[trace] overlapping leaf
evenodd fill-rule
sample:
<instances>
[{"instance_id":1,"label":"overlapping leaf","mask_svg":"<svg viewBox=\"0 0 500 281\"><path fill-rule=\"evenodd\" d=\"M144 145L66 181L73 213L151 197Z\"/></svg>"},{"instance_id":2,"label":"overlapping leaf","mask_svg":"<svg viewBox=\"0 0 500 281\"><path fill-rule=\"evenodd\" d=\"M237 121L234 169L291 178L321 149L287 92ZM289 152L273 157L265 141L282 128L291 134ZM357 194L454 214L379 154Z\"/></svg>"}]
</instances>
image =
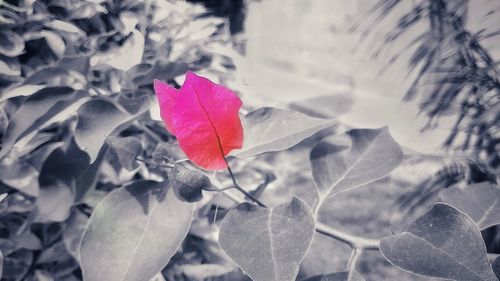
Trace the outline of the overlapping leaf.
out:
<instances>
[{"instance_id":1,"label":"overlapping leaf","mask_svg":"<svg viewBox=\"0 0 500 281\"><path fill-rule=\"evenodd\" d=\"M301 141L319 131L334 125L336 121L329 119L322 119L310 117L299 112L274 108L266 107L261 108L249 113L242 118L242 122L245 136L242 149L234 152L231 155L242 158L258 155L263 153L284 150L289 148L297 144Z\"/></svg>"},{"instance_id":2,"label":"overlapping leaf","mask_svg":"<svg viewBox=\"0 0 500 281\"><path fill-rule=\"evenodd\" d=\"M148 108L150 100L145 101L140 107L136 114L130 114L120 109L112 103L104 100L91 100L81 106L78 110L78 122L75 133L75 139L80 148L89 154L92 163L94 162L101 148L105 141L118 126L131 120Z\"/></svg>"},{"instance_id":3,"label":"overlapping leaf","mask_svg":"<svg viewBox=\"0 0 500 281\"><path fill-rule=\"evenodd\" d=\"M445 202L464 212L476 222L481 230L500 223L500 188L491 183L485 182L483 183L475 184L467 186L466 188L452 187L442 190L439 194L440 198Z\"/></svg>"},{"instance_id":4,"label":"overlapping leaf","mask_svg":"<svg viewBox=\"0 0 500 281\"><path fill-rule=\"evenodd\" d=\"M269 209L258 207L248 203L241 204L231 210L226 216L221 226L219 237L219 243L222 248L233 261L255 281L281 281L294 280L298 272L300 263L308 251L313 239L315 231L315 224L311 209L306 203L295 197L292 202Z\"/></svg>"},{"instance_id":5,"label":"overlapping leaf","mask_svg":"<svg viewBox=\"0 0 500 281\"><path fill-rule=\"evenodd\" d=\"M311 167L314 180L320 198L324 198L336 193L342 192L348 190L370 183L385 176L400 164L403 158L403 154L399 146L392 138L387 128L379 129L356 129L349 131L343 139L335 136L321 141L315 145L310 154Z\"/></svg>"},{"instance_id":6,"label":"overlapping leaf","mask_svg":"<svg viewBox=\"0 0 500 281\"><path fill-rule=\"evenodd\" d=\"M19 109L9 121L9 125L0 150L0 158L4 157L11 149L17 140L30 132L39 128L42 124L61 111L70 103L77 99L81 98L81 96L75 94L74 90L68 87L48 87L38 91L26 99Z\"/></svg>"},{"instance_id":7,"label":"overlapping leaf","mask_svg":"<svg viewBox=\"0 0 500 281\"><path fill-rule=\"evenodd\" d=\"M467 216L449 205L438 203L409 226L401 233L381 239L380 250L384 257L394 265L402 269L418 275L461 281L497 281L486 255L486 248L480 232L475 223Z\"/></svg>"}]
</instances>

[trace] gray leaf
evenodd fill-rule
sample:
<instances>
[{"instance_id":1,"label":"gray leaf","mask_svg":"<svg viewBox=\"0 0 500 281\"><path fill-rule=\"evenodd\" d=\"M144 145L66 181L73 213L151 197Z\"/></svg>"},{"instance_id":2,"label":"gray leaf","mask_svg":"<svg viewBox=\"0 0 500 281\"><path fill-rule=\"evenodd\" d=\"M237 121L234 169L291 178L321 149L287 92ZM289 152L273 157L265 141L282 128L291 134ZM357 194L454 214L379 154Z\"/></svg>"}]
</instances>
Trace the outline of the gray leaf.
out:
<instances>
[{"instance_id":1,"label":"gray leaf","mask_svg":"<svg viewBox=\"0 0 500 281\"><path fill-rule=\"evenodd\" d=\"M384 257L394 265L402 269L421 276L449 279L460 281L497 281L487 258L485 245L480 232L475 223L467 216L451 206L442 203L438 203L408 227L404 232L381 239L380 250Z\"/></svg>"},{"instance_id":2,"label":"gray leaf","mask_svg":"<svg viewBox=\"0 0 500 281\"><path fill-rule=\"evenodd\" d=\"M102 100L92 100L82 105L78 110L78 123L75 132L75 139L80 148L89 154L92 163L94 162L103 144L110 134L119 126L131 120L139 114L143 112L145 107L150 105L144 105L139 110L137 114L130 114L123 111L110 102Z\"/></svg>"},{"instance_id":3,"label":"gray leaf","mask_svg":"<svg viewBox=\"0 0 500 281\"><path fill-rule=\"evenodd\" d=\"M69 101L77 96L72 95L75 93L73 89L68 87L48 87L38 91L26 99L17 112L12 117L9 123L6 134L3 140L2 147L0 151L0 158L4 157L12 148L16 141L30 132L37 129L46 121L62 110L67 106L61 106L64 101Z\"/></svg>"},{"instance_id":4,"label":"gray leaf","mask_svg":"<svg viewBox=\"0 0 500 281\"><path fill-rule=\"evenodd\" d=\"M315 145L310 154L311 167L313 176L319 195L323 198L333 194L355 188L374 181L381 178L389 173L401 163L403 154L398 144L394 141L386 127L379 129L357 129L349 131L346 135L346 140L342 140L337 137L331 137L324 140Z\"/></svg>"},{"instance_id":5,"label":"gray leaf","mask_svg":"<svg viewBox=\"0 0 500 281\"><path fill-rule=\"evenodd\" d=\"M298 112L280 109L265 107L252 112L244 116L242 119L245 137L242 149L234 152L233 155L239 158L244 158L268 152L284 150L289 148L297 144L304 139L323 129L334 125L336 121L329 119L323 119L313 118Z\"/></svg>"},{"instance_id":6,"label":"gray leaf","mask_svg":"<svg viewBox=\"0 0 500 281\"><path fill-rule=\"evenodd\" d=\"M291 202L270 209L258 207L248 203L241 204L229 211L221 226L219 237L219 243L221 247L233 261L255 281L284 281L295 280L301 262L309 249L315 233L315 224L310 207L298 198L294 197Z\"/></svg>"},{"instance_id":7,"label":"gray leaf","mask_svg":"<svg viewBox=\"0 0 500 281\"><path fill-rule=\"evenodd\" d=\"M163 268L175 253L188 232L191 223L193 211L193 205L180 201L175 195L169 184L150 181L136 181L128 186L112 191L99 203L89 219L89 223L83 237L81 249L81 264L85 281L113 280L117 281L132 280L149 280Z\"/></svg>"},{"instance_id":8,"label":"gray leaf","mask_svg":"<svg viewBox=\"0 0 500 281\"><path fill-rule=\"evenodd\" d=\"M481 230L500 223L500 189L491 183L484 182L482 183L470 185L465 188L451 187L452 188L443 189L439 194L440 198L445 202L455 207L465 213L475 221Z\"/></svg>"}]
</instances>

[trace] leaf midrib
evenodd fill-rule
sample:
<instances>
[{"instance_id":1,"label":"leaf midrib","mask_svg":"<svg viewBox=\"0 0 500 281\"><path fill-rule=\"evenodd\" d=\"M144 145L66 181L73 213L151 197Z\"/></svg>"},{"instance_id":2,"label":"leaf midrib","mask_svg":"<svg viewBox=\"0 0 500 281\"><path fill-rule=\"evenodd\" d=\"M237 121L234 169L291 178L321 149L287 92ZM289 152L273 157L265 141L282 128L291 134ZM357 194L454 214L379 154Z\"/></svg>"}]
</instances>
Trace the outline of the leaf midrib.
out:
<instances>
[{"instance_id":1,"label":"leaf midrib","mask_svg":"<svg viewBox=\"0 0 500 281\"><path fill-rule=\"evenodd\" d=\"M131 257L124 271L123 277L119 279L122 281L126 279L125 278L127 275L129 271L135 256L138 252L139 248L143 241L148 228L155 209L158 204L157 200L153 200L153 205L150 210L150 214L151 215L147 216L146 224L144 227L140 237L133 250L132 253ZM148 195L148 199L150 199L151 191L148 191L146 194Z\"/></svg>"},{"instance_id":2,"label":"leaf midrib","mask_svg":"<svg viewBox=\"0 0 500 281\"><path fill-rule=\"evenodd\" d=\"M217 140L219 150L224 161L227 163L224 153L221 141L219 134L208 113L208 112L204 106L201 102L198 95L197 91L192 86L194 94L196 97L197 101L205 115L211 126L213 130Z\"/></svg>"},{"instance_id":3,"label":"leaf midrib","mask_svg":"<svg viewBox=\"0 0 500 281\"><path fill-rule=\"evenodd\" d=\"M359 162L371 147L376 141L379 137L381 132L379 132L376 136L366 147L361 153L359 156L345 172L344 174L327 189L327 193L323 196L327 197L335 188L341 181L345 179L346 176ZM352 151L352 147L351 150L349 151Z\"/></svg>"},{"instance_id":4,"label":"leaf midrib","mask_svg":"<svg viewBox=\"0 0 500 281\"><path fill-rule=\"evenodd\" d=\"M414 234L415 233L408 232L404 232L402 233L406 233L412 236L417 239L421 240L428 244L434 249L448 257L452 260L454 261L470 272L480 280L482 280L482 276L478 275L479 274L475 272L466 265L459 261L454 258L440 248L437 247L430 242L421 237Z\"/></svg>"}]
</instances>

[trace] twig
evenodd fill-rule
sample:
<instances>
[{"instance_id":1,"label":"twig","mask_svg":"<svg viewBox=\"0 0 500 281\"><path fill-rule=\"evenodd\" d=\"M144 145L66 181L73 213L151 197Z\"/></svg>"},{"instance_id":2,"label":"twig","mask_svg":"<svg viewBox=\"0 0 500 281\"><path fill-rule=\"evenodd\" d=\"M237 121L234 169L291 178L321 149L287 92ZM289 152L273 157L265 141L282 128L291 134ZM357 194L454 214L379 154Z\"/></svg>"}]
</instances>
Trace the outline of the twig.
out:
<instances>
[{"instance_id":1,"label":"twig","mask_svg":"<svg viewBox=\"0 0 500 281\"><path fill-rule=\"evenodd\" d=\"M242 193L248 198L259 205L259 206L267 208L267 206L252 195L245 190L238 184L232 171L229 165L227 169L230 175L233 182L234 186L238 191ZM227 164L227 161L226 162Z\"/></svg>"},{"instance_id":2,"label":"twig","mask_svg":"<svg viewBox=\"0 0 500 281\"><path fill-rule=\"evenodd\" d=\"M375 250L379 250L380 241L375 239L369 239L356 236L346 233L334 228L319 222L316 222L316 232L345 243L349 245L353 249ZM237 190L242 193L248 198L257 204L262 207L267 208L267 206L263 203L240 187L236 181L235 177L228 164L228 170L230 175ZM242 201L232 195L222 188L216 187L219 192L227 197L233 201L238 203L242 203Z\"/></svg>"},{"instance_id":3,"label":"twig","mask_svg":"<svg viewBox=\"0 0 500 281\"><path fill-rule=\"evenodd\" d=\"M356 270L356 264L361 254L361 250L356 248L351 251L351 254L348 261L347 268L348 271L351 272L355 270Z\"/></svg>"},{"instance_id":4,"label":"twig","mask_svg":"<svg viewBox=\"0 0 500 281\"><path fill-rule=\"evenodd\" d=\"M353 249L358 248L356 249L373 250L379 250L380 240L375 239L371 239L355 236L341 231L337 229L324 224L320 222L316 222L316 232L345 243L349 245Z\"/></svg>"},{"instance_id":5,"label":"twig","mask_svg":"<svg viewBox=\"0 0 500 281\"><path fill-rule=\"evenodd\" d=\"M357 271L356 270L356 268L357 262L360 256L361 256L362 250L357 248L354 248L351 253L347 266L348 276L347 280L350 281L352 277L353 272Z\"/></svg>"}]
</instances>

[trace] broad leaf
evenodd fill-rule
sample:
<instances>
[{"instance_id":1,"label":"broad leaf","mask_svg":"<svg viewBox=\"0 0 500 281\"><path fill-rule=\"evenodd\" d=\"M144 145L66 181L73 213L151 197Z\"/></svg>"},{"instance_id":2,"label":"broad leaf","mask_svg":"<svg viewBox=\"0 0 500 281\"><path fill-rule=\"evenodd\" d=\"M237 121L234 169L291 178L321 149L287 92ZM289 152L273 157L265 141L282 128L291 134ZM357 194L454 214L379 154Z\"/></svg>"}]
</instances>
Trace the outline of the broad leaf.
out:
<instances>
[{"instance_id":1,"label":"broad leaf","mask_svg":"<svg viewBox=\"0 0 500 281\"><path fill-rule=\"evenodd\" d=\"M78 110L78 122L75 133L75 139L80 148L89 154L92 163L94 162L105 141L108 137L118 126L131 120L137 116L125 112L117 107L112 103L104 100L92 100L82 105ZM143 108L140 109L138 113L142 113L148 105L143 105Z\"/></svg>"},{"instance_id":2,"label":"broad leaf","mask_svg":"<svg viewBox=\"0 0 500 281\"><path fill-rule=\"evenodd\" d=\"M365 279L356 271L351 272L349 276L349 271L345 271L341 272L338 272L310 277L302 281L365 281Z\"/></svg>"},{"instance_id":3,"label":"broad leaf","mask_svg":"<svg viewBox=\"0 0 500 281\"><path fill-rule=\"evenodd\" d=\"M310 154L311 167L314 180L320 198L324 198L333 194L341 192L367 184L385 176L400 164L403 158L403 154L398 144L394 141L386 127L379 129L355 129L347 132L344 139L334 136L321 141L315 145Z\"/></svg>"},{"instance_id":4,"label":"broad leaf","mask_svg":"<svg viewBox=\"0 0 500 281\"><path fill-rule=\"evenodd\" d=\"M466 188L452 187L442 190L439 194L440 198L445 202L464 212L476 222L481 230L500 223L500 188L491 183L484 182L484 183L475 184L467 186Z\"/></svg>"},{"instance_id":5,"label":"broad leaf","mask_svg":"<svg viewBox=\"0 0 500 281\"><path fill-rule=\"evenodd\" d=\"M17 140L28 133L39 128L39 126L52 117L58 112L62 111L62 102L69 100L74 97L74 90L68 87L48 87L38 91L26 99L17 112L11 117L2 145L0 152L0 158L4 157L11 149Z\"/></svg>"},{"instance_id":6,"label":"broad leaf","mask_svg":"<svg viewBox=\"0 0 500 281\"><path fill-rule=\"evenodd\" d=\"M449 279L460 281L497 281L490 266L486 253L486 248L480 232L475 223L467 216L449 205L437 203L422 216L409 226L401 233L381 239L380 251L389 262L402 269L421 276Z\"/></svg>"},{"instance_id":7,"label":"broad leaf","mask_svg":"<svg viewBox=\"0 0 500 281\"><path fill-rule=\"evenodd\" d=\"M63 222L69 217L72 206L74 202L74 195L70 187L60 181L59 183L53 184L40 189L36 204L36 208L33 214L34 216L33 220L40 223Z\"/></svg>"},{"instance_id":8,"label":"broad leaf","mask_svg":"<svg viewBox=\"0 0 500 281\"><path fill-rule=\"evenodd\" d=\"M234 152L233 155L239 158L243 158L258 155L263 153L284 150L289 148L297 144L304 139L325 128L332 126L336 121L328 119L322 119L314 118L298 112L280 109L265 107L249 113L243 117L242 122L245 136L242 149Z\"/></svg>"},{"instance_id":9,"label":"broad leaf","mask_svg":"<svg viewBox=\"0 0 500 281\"><path fill-rule=\"evenodd\" d=\"M295 280L301 262L308 251L315 233L315 224L310 207L300 199L294 197L290 203L271 208L263 208L247 203L243 203L230 210L226 216L220 228L219 243L221 247L233 261L255 281L278 281Z\"/></svg>"},{"instance_id":10,"label":"broad leaf","mask_svg":"<svg viewBox=\"0 0 500 281\"><path fill-rule=\"evenodd\" d=\"M77 208L73 208L71 215L67 221L65 222L66 226L63 232L63 242L69 254L79 262L80 262L80 249L83 236L88 220L87 216Z\"/></svg>"},{"instance_id":11,"label":"broad leaf","mask_svg":"<svg viewBox=\"0 0 500 281\"><path fill-rule=\"evenodd\" d=\"M175 253L188 232L191 222L193 210L192 205L181 201L176 197L171 186L167 182L159 183L151 181L137 181L129 185L115 190L108 194L97 206L91 216L83 238L81 249L81 262L84 280L89 281L112 280L120 281L129 280L149 280L163 268Z\"/></svg>"}]
</instances>

